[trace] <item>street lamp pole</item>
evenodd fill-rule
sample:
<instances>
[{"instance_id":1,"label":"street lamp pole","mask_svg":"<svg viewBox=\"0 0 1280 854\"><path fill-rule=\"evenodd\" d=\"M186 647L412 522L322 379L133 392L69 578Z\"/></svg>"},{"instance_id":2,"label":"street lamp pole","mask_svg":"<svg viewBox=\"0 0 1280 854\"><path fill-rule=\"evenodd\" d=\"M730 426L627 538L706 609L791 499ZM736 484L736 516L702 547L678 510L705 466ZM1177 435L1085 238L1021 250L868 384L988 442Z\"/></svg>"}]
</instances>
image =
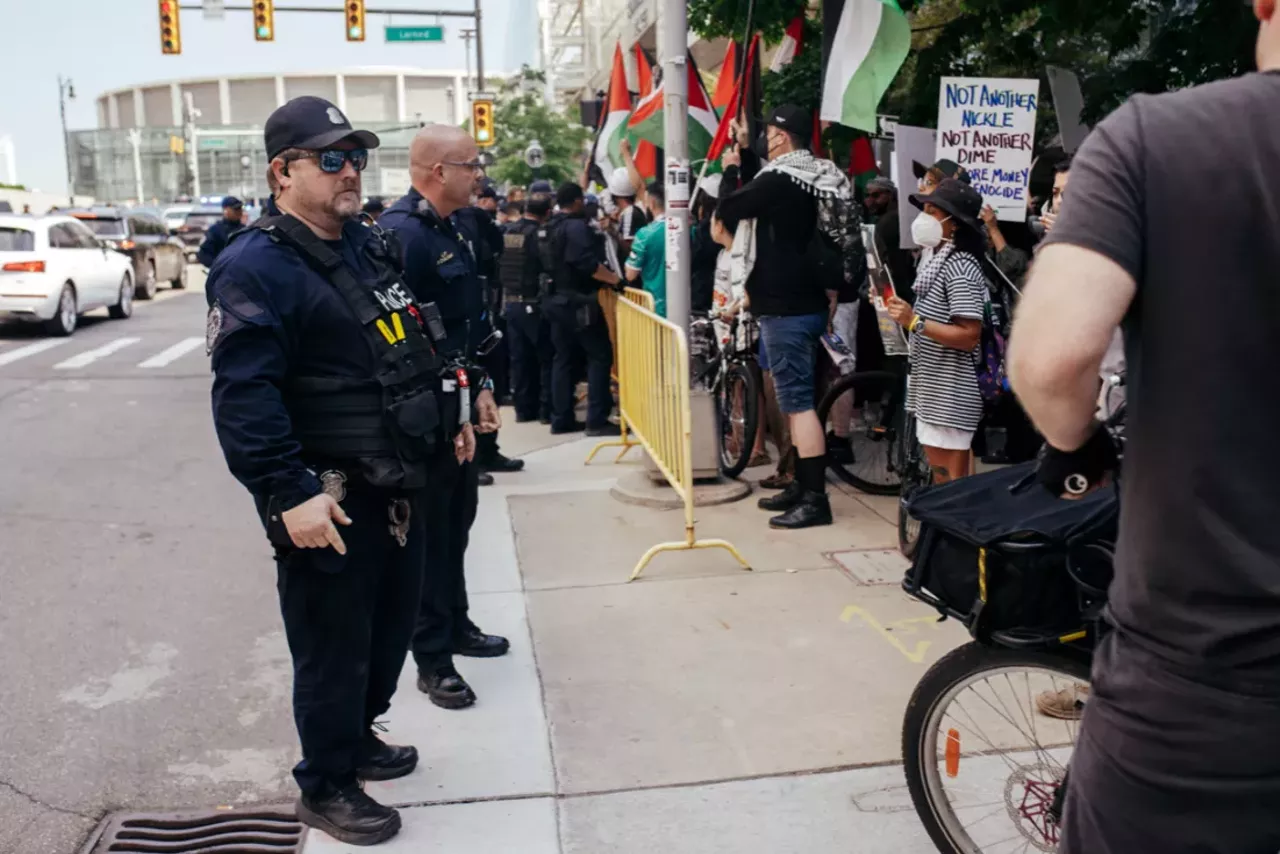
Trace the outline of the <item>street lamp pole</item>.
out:
<instances>
[{"instance_id":1,"label":"street lamp pole","mask_svg":"<svg viewBox=\"0 0 1280 854\"><path fill-rule=\"evenodd\" d=\"M474 7L476 51L477 85L477 92L485 92L482 38L481 7L481 0L475 0Z\"/></svg>"},{"instance_id":2,"label":"street lamp pole","mask_svg":"<svg viewBox=\"0 0 1280 854\"><path fill-rule=\"evenodd\" d=\"M684 0L663 0L659 46L662 56L665 122L666 248L666 272L667 318L688 333L691 307L691 249L689 229L691 186L687 128L688 120L687 16Z\"/></svg>"},{"instance_id":3,"label":"street lamp pole","mask_svg":"<svg viewBox=\"0 0 1280 854\"><path fill-rule=\"evenodd\" d=\"M66 100L75 98L74 86L71 80L58 75L59 96L61 123L65 155L67 179L67 188L71 204L74 205L74 199L75 191L71 149L66 117Z\"/></svg>"}]
</instances>

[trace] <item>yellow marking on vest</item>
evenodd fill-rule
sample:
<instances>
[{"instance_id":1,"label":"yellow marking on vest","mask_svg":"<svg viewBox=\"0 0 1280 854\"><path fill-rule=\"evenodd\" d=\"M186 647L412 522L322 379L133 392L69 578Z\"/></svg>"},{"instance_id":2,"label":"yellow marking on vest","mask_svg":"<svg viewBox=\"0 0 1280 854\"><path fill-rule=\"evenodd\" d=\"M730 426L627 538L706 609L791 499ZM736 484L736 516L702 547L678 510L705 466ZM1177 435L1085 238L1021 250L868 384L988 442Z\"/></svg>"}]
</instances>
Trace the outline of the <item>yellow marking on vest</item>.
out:
<instances>
[{"instance_id":1,"label":"yellow marking on vest","mask_svg":"<svg viewBox=\"0 0 1280 854\"><path fill-rule=\"evenodd\" d=\"M392 319L396 340L401 341L405 340L405 332L399 312L392 314Z\"/></svg>"},{"instance_id":2,"label":"yellow marking on vest","mask_svg":"<svg viewBox=\"0 0 1280 854\"><path fill-rule=\"evenodd\" d=\"M396 343L396 339L391 330L383 319L379 318L376 322L377 327L388 343L393 345Z\"/></svg>"}]
</instances>

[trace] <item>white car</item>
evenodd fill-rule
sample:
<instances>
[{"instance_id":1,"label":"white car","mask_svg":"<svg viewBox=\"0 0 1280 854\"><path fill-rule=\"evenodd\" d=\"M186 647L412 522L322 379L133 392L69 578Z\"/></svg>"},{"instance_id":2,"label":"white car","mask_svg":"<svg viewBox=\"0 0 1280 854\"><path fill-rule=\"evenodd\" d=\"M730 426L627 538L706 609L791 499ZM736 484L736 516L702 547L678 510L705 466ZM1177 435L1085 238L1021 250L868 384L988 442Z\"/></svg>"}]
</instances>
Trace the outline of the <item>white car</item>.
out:
<instances>
[{"instance_id":1,"label":"white car","mask_svg":"<svg viewBox=\"0 0 1280 854\"><path fill-rule=\"evenodd\" d=\"M163 218L169 232L172 234L176 233L185 223L187 215L195 206L191 204L180 204L167 207L163 213Z\"/></svg>"},{"instance_id":2,"label":"white car","mask_svg":"<svg viewBox=\"0 0 1280 854\"><path fill-rule=\"evenodd\" d=\"M103 306L107 307L112 318L123 319L132 315L135 283L130 258L106 246L87 226L73 217L56 215L41 217L0 214L0 319L43 323L51 335L66 336L74 332L80 314Z\"/></svg>"}]
</instances>

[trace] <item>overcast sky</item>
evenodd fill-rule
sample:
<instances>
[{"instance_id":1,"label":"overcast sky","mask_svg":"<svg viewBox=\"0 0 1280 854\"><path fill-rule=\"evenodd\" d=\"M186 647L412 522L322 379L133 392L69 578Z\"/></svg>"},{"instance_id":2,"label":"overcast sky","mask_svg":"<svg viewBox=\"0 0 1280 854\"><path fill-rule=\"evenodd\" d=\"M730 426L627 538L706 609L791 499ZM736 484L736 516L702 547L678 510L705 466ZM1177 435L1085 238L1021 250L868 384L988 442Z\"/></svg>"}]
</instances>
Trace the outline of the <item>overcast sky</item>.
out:
<instances>
[{"instance_id":1,"label":"overcast sky","mask_svg":"<svg viewBox=\"0 0 1280 854\"><path fill-rule=\"evenodd\" d=\"M342 8L342 0L277 0L274 42L255 42L249 12L227 11L223 21L205 21L200 10L181 10L182 55L165 57L160 50L158 14L159 0L0 0L5 12L4 79L0 87L0 134L14 137L19 182L33 189L57 192L65 191L65 156L61 137L57 75L72 79L77 99L68 103L68 127L73 130L97 127L96 97L103 92L127 86L192 77L296 71L334 71L353 66L401 65L444 70L464 69L465 59L458 30L472 26L469 18L443 18L445 44L386 44L382 35L385 24L435 24L436 20L417 16L369 16L367 42L347 43L341 16L283 12L290 5ZM537 63L535 0L482 0L486 72L512 70L524 62ZM371 8L416 9L471 9L471 0L368 0ZM246 6L250 0L225 0L228 6Z\"/></svg>"}]
</instances>

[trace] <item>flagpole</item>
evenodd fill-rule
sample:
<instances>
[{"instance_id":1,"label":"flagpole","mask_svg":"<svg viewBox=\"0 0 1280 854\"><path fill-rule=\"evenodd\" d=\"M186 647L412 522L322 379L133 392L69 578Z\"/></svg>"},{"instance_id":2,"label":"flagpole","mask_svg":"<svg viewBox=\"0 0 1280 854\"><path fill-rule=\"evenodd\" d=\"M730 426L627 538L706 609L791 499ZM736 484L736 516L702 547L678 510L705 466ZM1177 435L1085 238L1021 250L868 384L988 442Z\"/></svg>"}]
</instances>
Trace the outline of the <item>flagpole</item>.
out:
<instances>
[{"instance_id":1,"label":"flagpole","mask_svg":"<svg viewBox=\"0 0 1280 854\"><path fill-rule=\"evenodd\" d=\"M688 333L691 309L691 248L689 230L689 202L691 197L688 138L687 12L684 0L663 0L664 4L659 44L662 56L664 94L666 215L666 282L667 318Z\"/></svg>"}]
</instances>

